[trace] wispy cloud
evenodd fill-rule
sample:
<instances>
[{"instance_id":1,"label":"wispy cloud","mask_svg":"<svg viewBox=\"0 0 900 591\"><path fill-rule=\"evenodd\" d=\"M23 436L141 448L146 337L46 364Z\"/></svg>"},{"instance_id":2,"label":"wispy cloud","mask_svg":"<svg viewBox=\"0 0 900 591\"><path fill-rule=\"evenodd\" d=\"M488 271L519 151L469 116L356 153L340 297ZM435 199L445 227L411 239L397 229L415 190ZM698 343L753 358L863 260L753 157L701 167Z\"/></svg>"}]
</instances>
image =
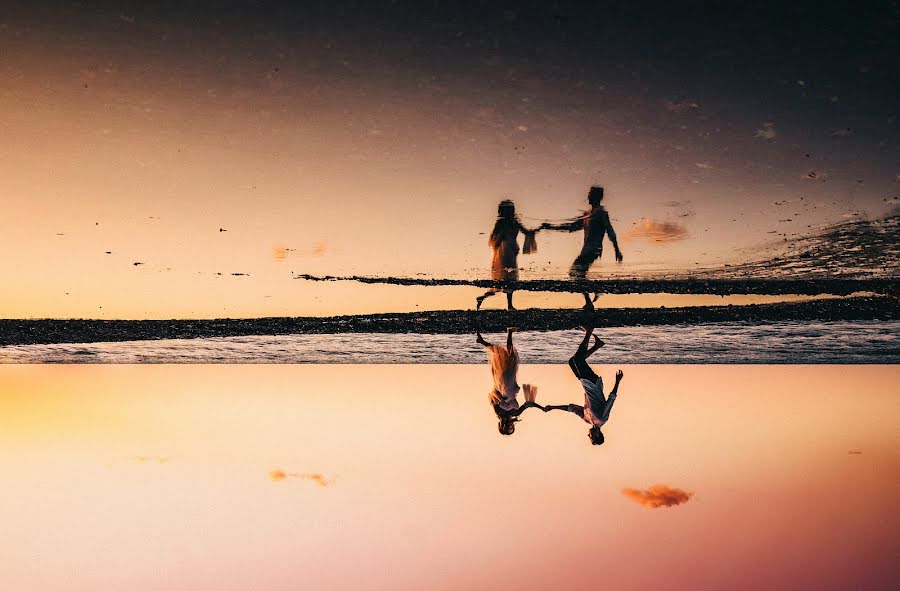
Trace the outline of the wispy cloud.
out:
<instances>
[{"instance_id":1,"label":"wispy cloud","mask_svg":"<svg viewBox=\"0 0 900 591\"><path fill-rule=\"evenodd\" d=\"M687 235L687 229L682 225L674 222L660 221L646 218L638 222L629 230L622 235L623 240L638 239L645 239L649 241L662 242L669 242L684 239Z\"/></svg>"},{"instance_id":2,"label":"wispy cloud","mask_svg":"<svg viewBox=\"0 0 900 591\"><path fill-rule=\"evenodd\" d=\"M764 122L761 128L757 129L755 133L754 132L754 137L766 140L773 140L777 137L777 133L773 122Z\"/></svg>"},{"instance_id":3,"label":"wispy cloud","mask_svg":"<svg viewBox=\"0 0 900 591\"><path fill-rule=\"evenodd\" d=\"M679 505L685 503L692 497L694 493L660 484L655 484L646 489L623 488L622 494L634 502L648 508L670 507Z\"/></svg>"},{"instance_id":4,"label":"wispy cloud","mask_svg":"<svg viewBox=\"0 0 900 591\"><path fill-rule=\"evenodd\" d=\"M328 251L328 243L324 240L319 240L311 245L309 248L292 248L281 245L276 245L271 248L271 252L272 260L276 262L284 262L289 256L296 255L316 257L316 258L325 256Z\"/></svg>"},{"instance_id":5,"label":"wispy cloud","mask_svg":"<svg viewBox=\"0 0 900 591\"><path fill-rule=\"evenodd\" d=\"M325 487L334 483L336 479L334 477L330 478L327 477L321 473L307 473L289 472L279 469L269 471L269 478L274 482L284 481L290 478L309 480L320 486Z\"/></svg>"},{"instance_id":6,"label":"wispy cloud","mask_svg":"<svg viewBox=\"0 0 900 591\"><path fill-rule=\"evenodd\" d=\"M294 249L284 246L278 245L272 247L271 254L273 260L277 262L282 262L286 260L290 252L292 252Z\"/></svg>"},{"instance_id":7,"label":"wispy cloud","mask_svg":"<svg viewBox=\"0 0 900 591\"><path fill-rule=\"evenodd\" d=\"M161 464L168 463L170 458L166 456L137 456L131 459L135 461L144 463L149 462L153 462Z\"/></svg>"},{"instance_id":8,"label":"wispy cloud","mask_svg":"<svg viewBox=\"0 0 900 591\"><path fill-rule=\"evenodd\" d=\"M327 240L320 240L315 242L307 248L293 248L282 245L276 245L271 247L271 255L273 260L277 262L283 262L290 256L302 256L321 257L326 255L329 250Z\"/></svg>"},{"instance_id":9,"label":"wispy cloud","mask_svg":"<svg viewBox=\"0 0 900 591\"><path fill-rule=\"evenodd\" d=\"M684 99L677 101L667 101L665 105L668 111L678 113L700 108L700 107L697 101L693 99Z\"/></svg>"}]
</instances>

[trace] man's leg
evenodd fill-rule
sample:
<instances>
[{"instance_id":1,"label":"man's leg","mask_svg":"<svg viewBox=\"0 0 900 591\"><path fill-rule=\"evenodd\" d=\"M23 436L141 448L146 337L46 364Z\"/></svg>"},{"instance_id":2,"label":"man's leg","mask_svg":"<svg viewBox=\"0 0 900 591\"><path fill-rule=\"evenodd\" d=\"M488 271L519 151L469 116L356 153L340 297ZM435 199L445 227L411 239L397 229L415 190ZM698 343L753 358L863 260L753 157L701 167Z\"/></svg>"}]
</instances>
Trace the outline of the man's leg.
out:
<instances>
[{"instance_id":1,"label":"man's leg","mask_svg":"<svg viewBox=\"0 0 900 591\"><path fill-rule=\"evenodd\" d=\"M590 267L602 254L602 247L598 248L590 245L585 245L573 263L570 269L570 277L574 279L581 279L585 278L586 274Z\"/></svg>"},{"instance_id":2,"label":"man's leg","mask_svg":"<svg viewBox=\"0 0 900 591\"><path fill-rule=\"evenodd\" d=\"M587 362L587 357L593 350L589 351L588 346L594 329L590 327L585 327L585 337L573 356L569 360L569 365L575 375L580 379L587 379L593 382L597 380L597 375L590 367Z\"/></svg>"}]
</instances>

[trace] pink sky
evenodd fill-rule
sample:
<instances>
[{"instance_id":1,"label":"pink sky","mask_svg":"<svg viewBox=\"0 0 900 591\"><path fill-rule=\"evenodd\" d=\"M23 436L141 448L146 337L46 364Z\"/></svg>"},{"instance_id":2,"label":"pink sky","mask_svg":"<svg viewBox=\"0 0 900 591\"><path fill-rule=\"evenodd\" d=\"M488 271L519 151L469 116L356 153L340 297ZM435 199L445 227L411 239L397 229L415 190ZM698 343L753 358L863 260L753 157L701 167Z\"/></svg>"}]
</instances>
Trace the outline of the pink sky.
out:
<instances>
[{"instance_id":1,"label":"pink sky","mask_svg":"<svg viewBox=\"0 0 900 591\"><path fill-rule=\"evenodd\" d=\"M526 414L513 437L501 437L486 399L491 377L484 366L0 366L0 518L6 534L0 542L0 588L26 590L320 588L450 589L484 587L595 589L599 583L618 589L886 588L896 572L897 368L886 366L628 366L602 448L590 446L583 422L568 413ZM579 402L580 388L565 366L522 366L518 380L539 385L539 403ZM649 510L621 494L625 487L644 489L657 483L694 493L684 505ZM296 475L322 474L325 486L308 477L271 479L273 469ZM616 367L596 366L610 382Z\"/></svg>"}]
</instances>

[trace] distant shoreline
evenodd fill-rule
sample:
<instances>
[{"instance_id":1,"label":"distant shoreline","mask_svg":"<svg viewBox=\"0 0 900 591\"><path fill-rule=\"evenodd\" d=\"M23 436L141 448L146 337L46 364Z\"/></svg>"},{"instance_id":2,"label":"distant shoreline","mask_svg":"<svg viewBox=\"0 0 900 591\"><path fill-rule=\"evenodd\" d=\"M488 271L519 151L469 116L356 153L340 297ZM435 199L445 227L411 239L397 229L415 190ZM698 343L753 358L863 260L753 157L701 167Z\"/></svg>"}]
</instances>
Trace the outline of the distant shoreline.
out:
<instances>
[{"instance_id":1,"label":"distant shoreline","mask_svg":"<svg viewBox=\"0 0 900 591\"><path fill-rule=\"evenodd\" d=\"M535 331L568 330L589 322L598 327L615 327L669 325L691 325L728 322L748 322L757 323L778 322L892 320L900 319L900 299L890 296L865 296L783 303L665 308L598 308L593 314L576 309L531 309L513 312L501 310L468 310L396 313L327 317L279 317L248 319L100 320L39 319L35 320L0 320L0 346L43 344L84 343L272 335L307 334L380 333L453 334L474 333L477 327L486 332L504 330L508 325Z\"/></svg>"},{"instance_id":2,"label":"distant shoreline","mask_svg":"<svg viewBox=\"0 0 900 591\"><path fill-rule=\"evenodd\" d=\"M498 281L494 280L363 276L342 276L298 274L294 279L318 282L348 281L369 284L383 284L403 286L469 286L487 289L495 288L530 291L565 292L569 293L596 292L615 295L660 293L690 295L830 295L844 296L865 292L883 295L900 295L900 278L826 278L792 279L721 278L711 279L699 277L659 278L619 278L574 280L568 279L543 279L519 281Z\"/></svg>"}]
</instances>

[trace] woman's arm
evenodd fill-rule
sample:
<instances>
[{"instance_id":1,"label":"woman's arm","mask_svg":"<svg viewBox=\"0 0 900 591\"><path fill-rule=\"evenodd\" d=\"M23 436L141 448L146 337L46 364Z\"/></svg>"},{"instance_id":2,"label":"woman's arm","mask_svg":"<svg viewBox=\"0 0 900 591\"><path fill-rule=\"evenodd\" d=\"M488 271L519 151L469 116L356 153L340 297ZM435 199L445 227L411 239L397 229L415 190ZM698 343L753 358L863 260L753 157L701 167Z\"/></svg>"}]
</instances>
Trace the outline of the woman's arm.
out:
<instances>
[{"instance_id":1,"label":"woman's arm","mask_svg":"<svg viewBox=\"0 0 900 591\"><path fill-rule=\"evenodd\" d=\"M510 414L517 416L521 415L526 409L534 407L539 408L546 412L546 408L534 402L527 402L521 406L515 411Z\"/></svg>"}]
</instances>

